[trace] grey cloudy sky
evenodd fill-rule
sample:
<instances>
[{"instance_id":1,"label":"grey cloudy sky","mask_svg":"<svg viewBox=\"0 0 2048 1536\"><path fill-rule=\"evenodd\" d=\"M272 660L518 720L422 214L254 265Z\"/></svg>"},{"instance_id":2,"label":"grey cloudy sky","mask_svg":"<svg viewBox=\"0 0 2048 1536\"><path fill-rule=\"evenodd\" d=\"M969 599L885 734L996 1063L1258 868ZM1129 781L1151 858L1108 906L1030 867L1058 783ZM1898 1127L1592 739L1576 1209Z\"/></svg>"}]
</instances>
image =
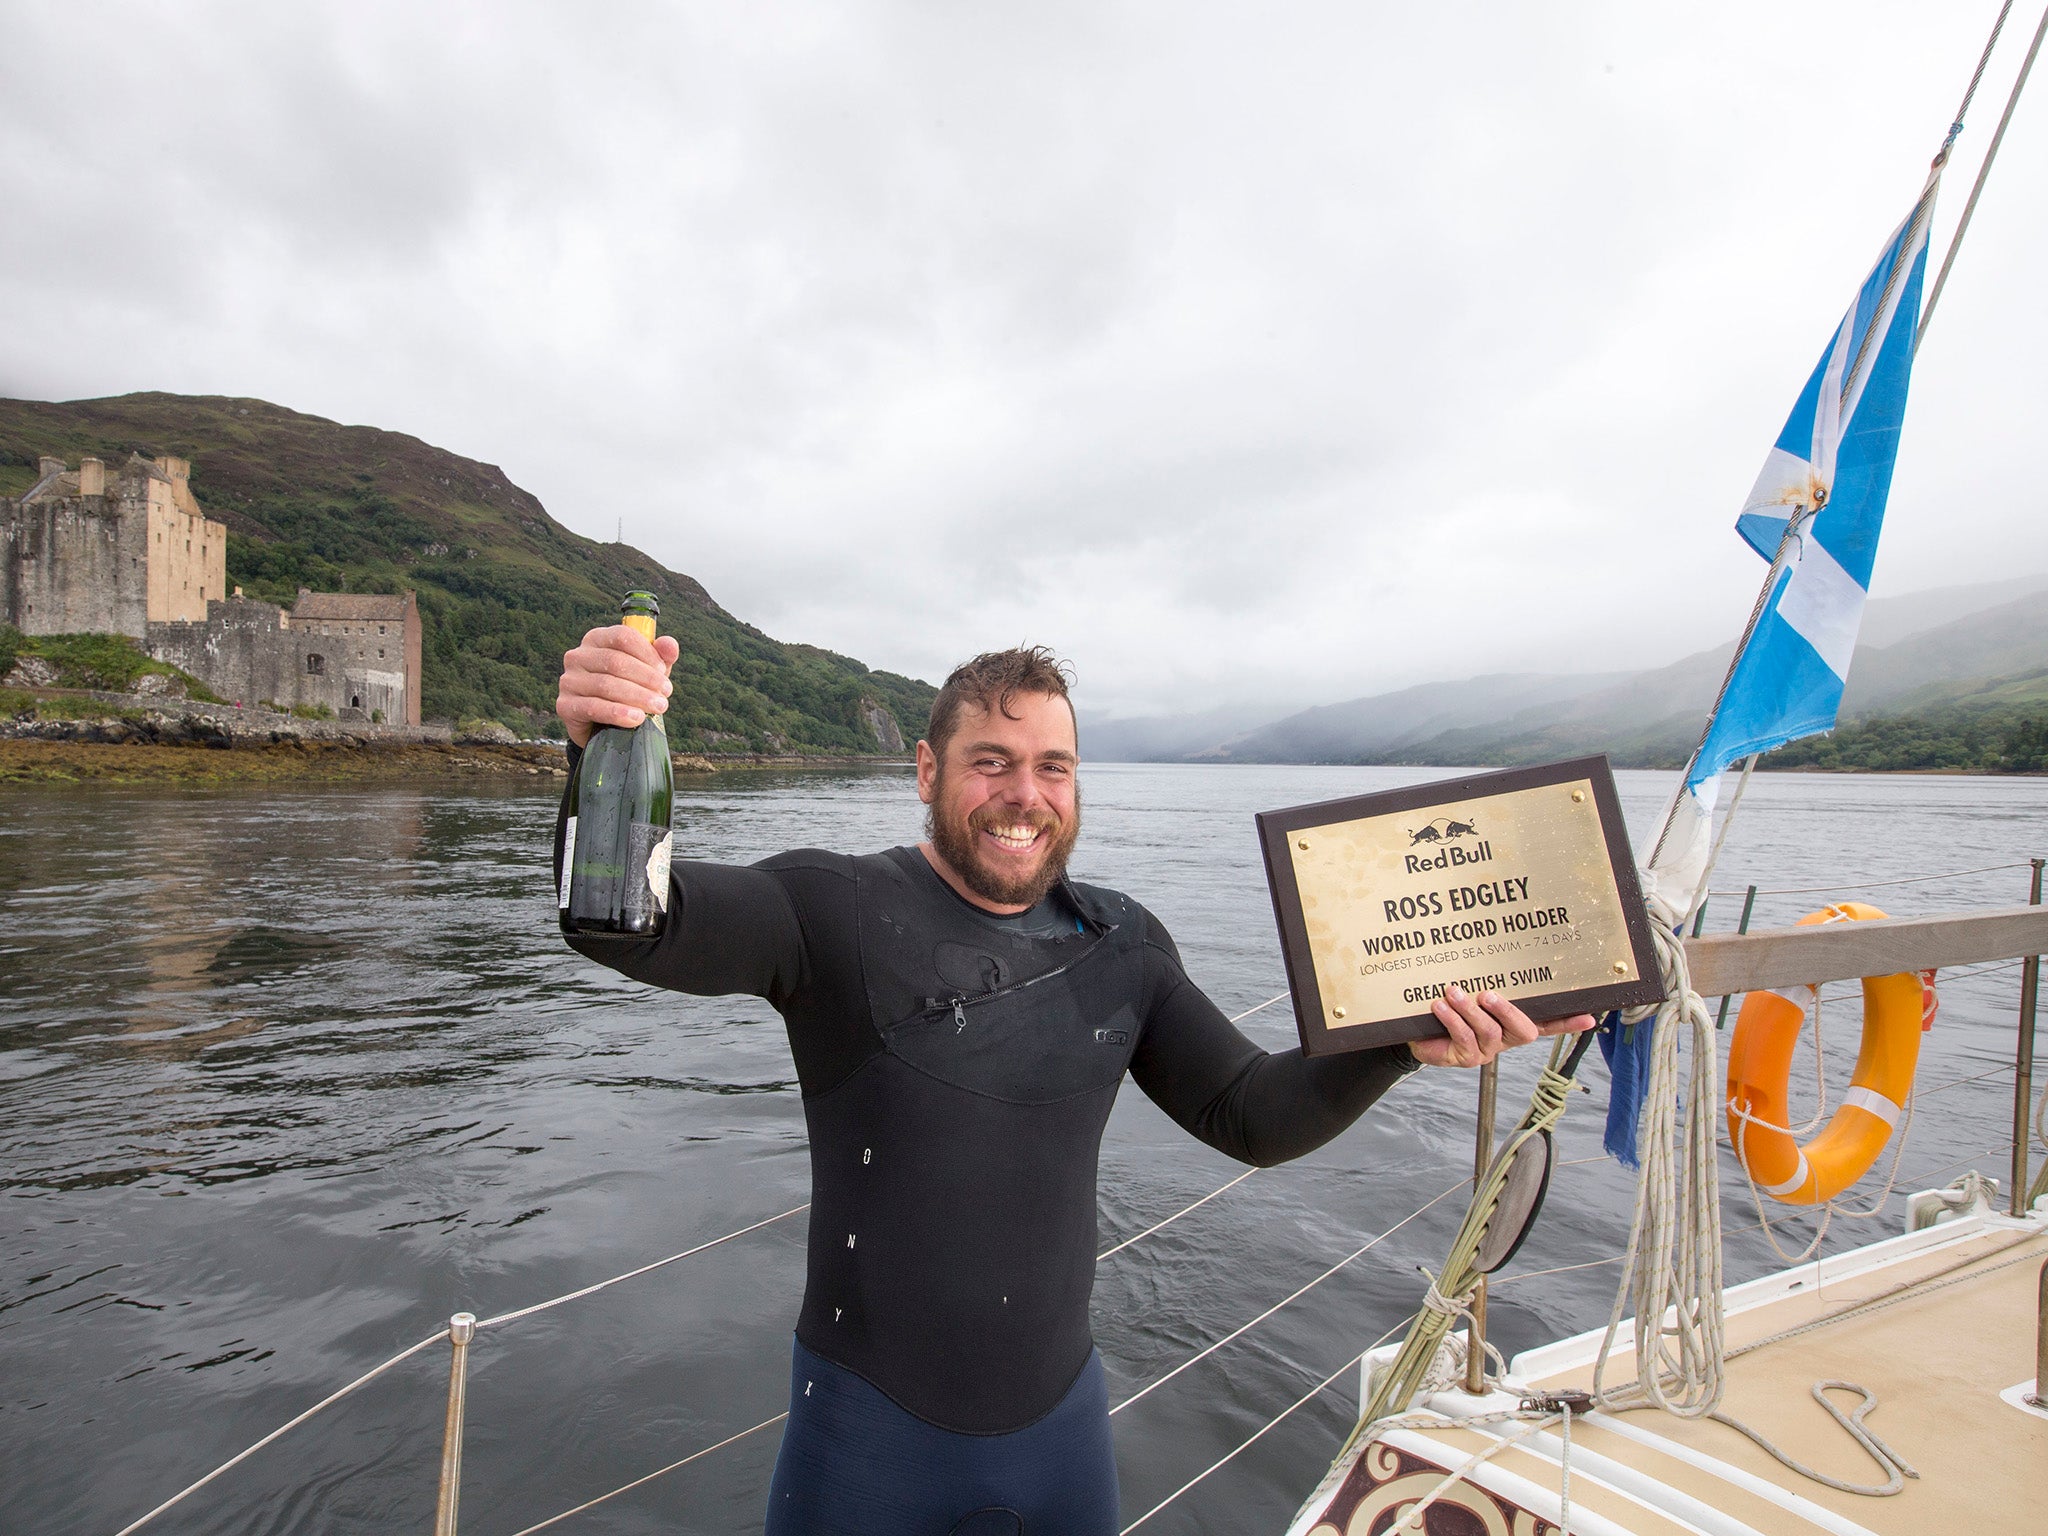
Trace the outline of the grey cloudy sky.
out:
<instances>
[{"instance_id":1,"label":"grey cloudy sky","mask_svg":"<svg viewBox=\"0 0 2048 1536\"><path fill-rule=\"evenodd\" d=\"M131 4L5 0L0 63L0 394L62 399L149 389L241 395L408 433L502 467L572 529L639 544L763 629L931 678L974 649L1040 639L1075 659L1086 705L1124 711L1330 700L1479 671L1647 665L1733 636L1762 573L1730 528L1767 447L1851 293L1917 189L1996 12L1996 0L1517 4L470 4ZM2048 312L2037 289L2048 230L2048 85L2038 81L2017 115L1920 363L1875 591L1880 595L2041 569ZM2021 5L1971 118L1935 229L1944 245L2037 15Z\"/></svg>"}]
</instances>

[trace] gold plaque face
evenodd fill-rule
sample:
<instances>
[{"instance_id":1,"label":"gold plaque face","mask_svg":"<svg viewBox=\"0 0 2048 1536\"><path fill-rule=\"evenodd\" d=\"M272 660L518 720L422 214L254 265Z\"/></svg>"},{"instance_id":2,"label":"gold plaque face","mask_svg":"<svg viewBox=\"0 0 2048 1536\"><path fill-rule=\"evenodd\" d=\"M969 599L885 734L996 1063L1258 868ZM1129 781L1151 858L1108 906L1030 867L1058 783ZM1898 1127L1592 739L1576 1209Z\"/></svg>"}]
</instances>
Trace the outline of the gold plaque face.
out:
<instances>
[{"instance_id":1,"label":"gold plaque face","mask_svg":"<svg viewBox=\"0 0 2048 1536\"><path fill-rule=\"evenodd\" d=\"M1264 815L1259 818L1304 1049L1320 1054L1442 1034L1429 1006L1449 986L1500 993L1539 1019L1654 1000L1661 996L1640 893L1604 757L1466 778Z\"/></svg>"}]
</instances>

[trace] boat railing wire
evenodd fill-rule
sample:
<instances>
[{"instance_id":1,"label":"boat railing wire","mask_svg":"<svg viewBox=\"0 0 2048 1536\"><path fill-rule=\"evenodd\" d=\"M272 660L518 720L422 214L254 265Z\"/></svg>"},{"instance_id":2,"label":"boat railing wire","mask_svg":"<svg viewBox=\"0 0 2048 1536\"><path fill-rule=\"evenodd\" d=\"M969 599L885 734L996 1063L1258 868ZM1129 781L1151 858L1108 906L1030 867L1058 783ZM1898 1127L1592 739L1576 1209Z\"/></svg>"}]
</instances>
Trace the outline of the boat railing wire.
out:
<instances>
[{"instance_id":1,"label":"boat railing wire","mask_svg":"<svg viewBox=\"0 0 2048 1536\"><path fill-rule=\"evenodd\" d=\"M1826 885L1791 887L1756 887L1753 894L1762 896L1827 894L1838 895L1843 892L1931 883L1983 874L2032 868L2031 860L2020 861L1920 875L1864 881L1834 882ZM1751 888L1744 886L1710 889L1709 896L1736 897L1748 895Z\"/></svg>"},{"instance_id":2,"label":"boat railing wire","mask_svg":"<svg viewBox=\"0 0 2048 1536\"><path fill-rule=\"evenodd\" d=\"M450 1338L450 1329L444 1326L387 1358L285 1422L122 1528L115 1536L129 1536L294 1430L433 1345ZM792 1218L811 1208L808 1201L646 1264L545 1300L480 1319L473 1325L479 1334L581 1300ZM781 1422L786 1413L764 1421L632 1482L526 1530L536 1531ZM1096 1256L1098 1263L1156 1234L1262 1171L1253 1167ZM1295 1294L1303 1294L1415 1217L1419 1209ZM1234 1024L1275 1005L1289 995L1283 991L1232 1017ZM1433 1205L1469 1181L1462 1181L1428 1203ZM1196 1358L1205 1358L1229 1340L1225 1339Z\"/></svg>"},{"instance_id":3,"label":"boat railing wire","mask_svg":"<svg viewBox=\"0 0 2048 1536\"><path fill-rule=\"evenodd\" d=\"M427 1348L451 1336L445 1326L388 1358L278 1427L116 1533L128 1536L293 1430ZM1111 1408L1112 1415L1123 1411L1293 1304L1443 1200L1473 1183L1466 1175L1299 1288ZM779 1223L810 1209L806 1202L652 1262L534 1304L484 1318L474 1325L479 1332L518 1321L591 1296ZM529 1536L744 1440L785 1420L783 1412L513 1534ZM1332 1384L1367 1351L1359 1352L1244 1442L1124 1528L1131 1531L1229 1462ZM1252 1167L1096 1255L1099 1263L1153 1236L1263 1171ZM1902 879L1756 891L1757 895L1794 895L1915 884L2031 867L2029 860ZM1621 1262L1625 1254L1494 1278L1495 1288L1538 1277L1594 1269ZM2024 962L2007 959L1957 967L1941 974L1950 981L1997 974L2017 968ZM1914 1093L1916 1100L2014 1071L2007 1065L1956 1078ZM1906 1177L1907 1185L2013 1147L2009 1141ZM1286 999L1284 991L1232 1017L1235 1024ZM1770 1231L1772 1223L1762 1219L1729 1232ZM1612 1161L1604 1155L1567 1160L1561 1166ZM1747 887L1711 894L1745 894Z\"/></svg>"}]
</instances>

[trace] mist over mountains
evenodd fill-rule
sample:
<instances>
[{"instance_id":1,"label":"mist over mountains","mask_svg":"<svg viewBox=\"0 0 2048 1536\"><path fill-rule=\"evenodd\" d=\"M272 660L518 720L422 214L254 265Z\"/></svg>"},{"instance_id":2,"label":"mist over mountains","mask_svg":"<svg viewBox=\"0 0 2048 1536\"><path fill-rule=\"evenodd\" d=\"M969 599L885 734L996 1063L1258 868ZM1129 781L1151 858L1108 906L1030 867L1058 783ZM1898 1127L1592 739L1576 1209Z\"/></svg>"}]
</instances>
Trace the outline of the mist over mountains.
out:
<instances>
[{"instance_id":1,"label":"mist over mountains","mask_svg":"<svg viewBox=\"0 0 2048 1536\"><path fill-rule=\"evenodd\" d=\"M1505 766L1600 751L1626 767L1680 767L1700 733L1733 651L1733 642L1652 669L1626 667L1633 635L1627 619L1608 616L1589 626L1587 655L1612 669L1575 674L1505 673L1421 685L1259 719L1256 708L1118 720L1082 714L1083 751L1093 760ZM1841 711L1844 725L1878 715L1916 714L1972 705L2048 705L2048 571L2034 575L1871 600L1867 608Z\"/></svg>"}]
</instances>

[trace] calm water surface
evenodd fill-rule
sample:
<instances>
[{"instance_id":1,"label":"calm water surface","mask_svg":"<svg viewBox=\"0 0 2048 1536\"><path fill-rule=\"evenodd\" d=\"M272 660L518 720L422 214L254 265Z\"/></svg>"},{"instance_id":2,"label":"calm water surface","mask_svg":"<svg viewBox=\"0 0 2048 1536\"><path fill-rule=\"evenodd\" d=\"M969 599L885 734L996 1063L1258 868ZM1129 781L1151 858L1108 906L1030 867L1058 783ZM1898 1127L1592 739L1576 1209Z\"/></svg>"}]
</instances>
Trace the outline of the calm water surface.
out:
<instances>
[{"instance_id":1,"label":"calm water surface","mask_svg":"<svg viewBox=\"0 0 2048 1536\"><path fill-rule=\"evenodd\" d=\"M554 937L547 865L551 795L401 790L266 793L5 790L0 804L0 1530L109 1532L460 1308L488 1315L570 1290L801 1203L809 1190L800 1104L780 1024L761 1002L659 994L580 960ZM473 1355L463 1530L503 1536L779 1412L802 1273L801 1217L576 1304L484 1335ZM1101 1268L1094 1314L1117 1401L1252 1317L1469 1172L1473 1077L1424 1073L1322 1153L1248 1182ZM1132 890L1172 927L1194 976L1233 1014L1284 989L1251 813L1440 776L1443 770L1094 766L1077 874ZM2048 786L2039 780L1771 776L1753 784L1716 883L1861 894L1899 915L2025 899L2023 869L1854 893L1855 883L2003 864L2048 851ZM1116 1421L1127 1520L1146 1510L1407 1314L1463 1211L1454 1197ZM283 1532L424 1528L432 1519L446 1348L421 1355L207 1488L153 1530ZM1609 1261L1625 1239L1632 1183L1597 1153L1607 1082L1596 1058L1560 1135L1562 1168L1543 1221L1494 1298L1495 1338L1512 1349L1605 1321L1616 1271ZM731 775L679 795L679 845L698 857L742 861L801 844L860 851L916 839L920 812L905 774ZM1901 1187L2006 1167L2010 1079L1941 1087L2011 1061L2017 965L1951 978L1923 1063ZM1357 1406L1348 1378L1147 1526L1147 1532L1277 1532L1321 1472ZM1106 1137L1102 1183L1104 1243L1147 1226L1239 1172L1126 1088ZM777 1438L771 1429L555 1529L616 1532L756 1530ZM1770 1262L1745 1186L1723 1154L1731 1279ZM1639 845L1669 794L1669 775L1620 776ZM1829 1008L1828 1071L1839 1089L1853 1056L1854 1004ZM1835 1222L1830 1249L1899 1229L1899 1196L1875 1219ZM1269 1048L1294 1038L1284 1001L1243 1026ZM1761 897L1757 925L1789 921L1824 896ZM1532 1059L1505 1075L1503 1120L1525 1103ZM1740 895L1715 899L1709 927L1732 926Z\"/></svg>"}]
</instances>

